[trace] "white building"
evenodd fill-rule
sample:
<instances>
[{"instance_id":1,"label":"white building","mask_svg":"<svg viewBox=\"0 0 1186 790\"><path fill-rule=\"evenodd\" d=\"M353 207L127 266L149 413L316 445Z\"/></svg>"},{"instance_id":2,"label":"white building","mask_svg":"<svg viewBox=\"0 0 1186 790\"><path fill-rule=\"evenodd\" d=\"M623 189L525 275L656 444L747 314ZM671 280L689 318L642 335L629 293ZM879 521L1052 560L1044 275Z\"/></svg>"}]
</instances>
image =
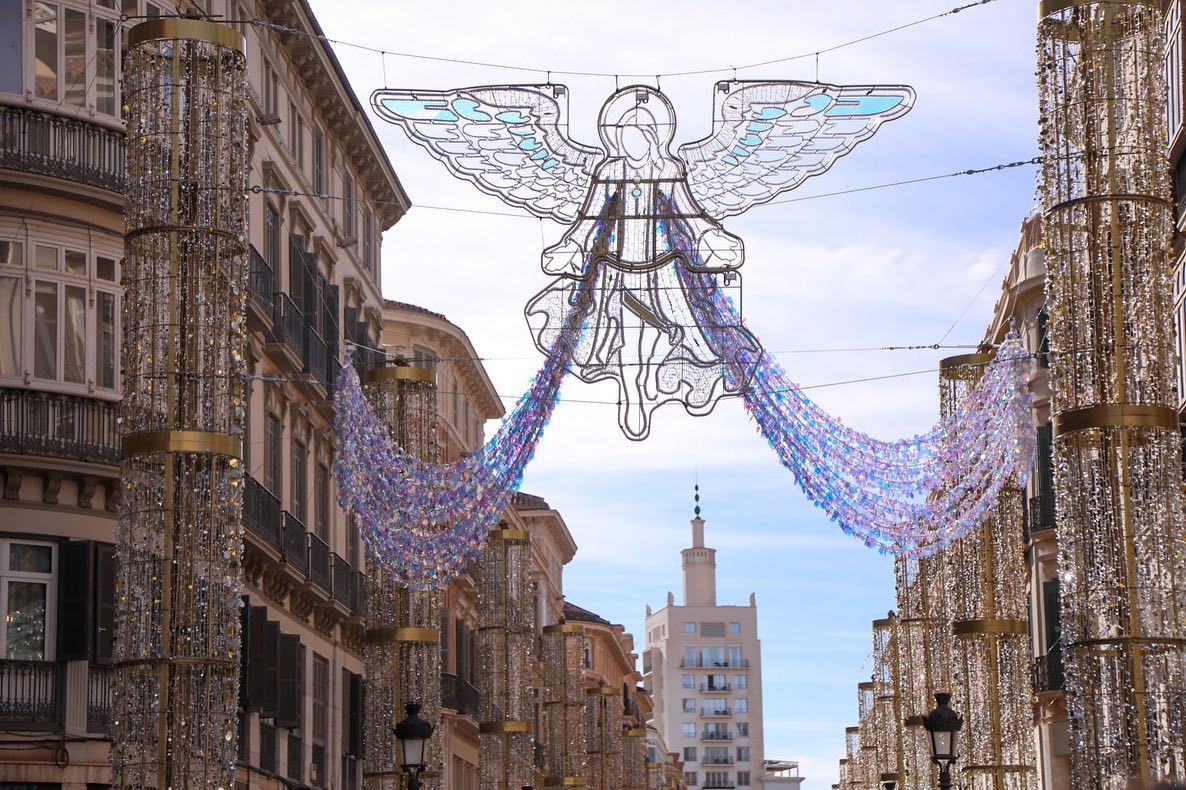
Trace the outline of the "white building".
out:
<instances>
[{"instance_id":1,"label":"white building","mask_svg":"<svg viewBox=\"0 0 1186 790\"><path fill-rule=\"evenodd\" d=\"M756 600L752 594L747 605L717 605L715 550L704 545L704 523L698 505L692 522L692 546L682 551L683 579L683 605L676 605L669 591L666 606L654 613L648 605L646 623L647 645L644 655L644 684L653 692L654 717L652 722L671 751L678 753L684 763L684 779L689 788L763 787L764 768L760 642L758 637Z\"/></svg>"}]
</instances>

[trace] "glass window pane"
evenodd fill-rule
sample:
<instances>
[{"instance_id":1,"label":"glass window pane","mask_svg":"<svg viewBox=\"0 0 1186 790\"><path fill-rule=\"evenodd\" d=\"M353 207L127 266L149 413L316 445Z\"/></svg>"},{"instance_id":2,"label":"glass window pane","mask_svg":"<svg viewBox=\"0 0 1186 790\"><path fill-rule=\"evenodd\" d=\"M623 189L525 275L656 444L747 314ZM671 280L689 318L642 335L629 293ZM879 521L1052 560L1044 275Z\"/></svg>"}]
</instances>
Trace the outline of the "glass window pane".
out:
<instances>
[{"instance_id":1,"label":"glass window pane","mask_svg":"<svg viewBox=\"0 0 1186 790\"><path fill-rule=\"evenodd\" d=\"M8 597L5 623L6 649L6 659L13 660L40 661L45 660L46 617L47 601L47 585L40 582L8 581Z\"/></svg>"},{"instance_id":2,"label":"glass window pane","mask_svg":"<svg viewBox=\"0 0 1186 790\"><path fill-rule=\"evenodd\" d=\"M96 278L103 280L113 282L115 281L115 263L114 259L98 256L96 258Z\"/></svg>"},{"instance_id":3,"label":"glass window pane","mask_svg":"<svg viewBox=\"0 0 1186 790\"><path fill-rule=\"evenodd\" d=\"M41 573L48 574L52 573L52 550L51 546L14 543L10 545L9 570L30 573Z\"/></svg>"},{"instance_id":4,"label":"glass window pane","mask_svg":"<svg viewBox=\"0 0 1186 790\"><path fill-rule=\"evenodd\" d=\"M58 310L57 283L37 281L35 291L34 375L40 378L57 379L57 343Z\"/></svg>"},{"instance_id":5,"label":"glass window pane","mask_svg":"<svg viewBox=\"0 0 1186 790\"><path fill-rule=\"evenodd\" d=\"M24 266L23 247L23 242L7 241L0 241L0 266L8 265L13 266Z\"/></svg>"},{"instance_id":6,"label":"glass window pane","mask_svg":"<svg viewBox=\"0 0 1186 790\"><path fill-rule=\"evenodd\" d=\"M64 380L73 383L84 383L86 370L86 288L77 286L67 286L65 290L66 310L65 319Z\"/></svg>"},{"instance_id":7,"label":"glass window pane","mask_svg":"<svg viewBox=\"0 0 1186 790\"><path fill-rule=\"evenodd\" d=\"M65 269L67 273L76 274L85 276L87 273L87 260L86 253L77 251L66 250L64 255L65 261Z\"/></svg>"},{"instance_id":8,"label":"glass window pane","mask_svg":"<svg viewBox=\"0 0 1186 790\"><path fill-rule=\"evenodd\" d=\"M105 388L115 388L115 294L99 292L98 297L98 343L97 370L98 386Z\"/></svg>"},{"instance_id":9,"label":"glass window pane","mask_svg":"<svg viewBox=\"0 0 1186 790\"><path fill-rule=\"evenodd\" d=\"M66 8L64 18L64 45L65 53L63 75L65 86L65 100L80 107L86 104L86 94L88 81L86 75L87 60L86 55L86 16L84 12Z\"/></svg>"},{"instance_id":10,"label":"glass window pane","mask_svg":"<svg viewBox=\"0 0 1186 790\"><path fill-rule=\"evenodd\" d=\"M15 277L0 277L0 376L21 376L20 360L23 307L22 279Z\"/></svg>"},{"instance_id":11,"label":"glass window pane","mask_svg":"<svg viewBox=\"0 0 1186 790\"><path fill-rule=\"evenodd\" d=\"M95 75L96 93L96 111L114 116L116 109L115 99L117 51L116 23L111 20L99 18L96 22L95 36L96 40L95 49L96 71Z\"/></svg>"},{"instance_id":12,"label":"glass window pane","mask_svg":"<svg viewBox=\"0 0 1186 790\"><path fill-rule=\"evenodd\" d=\"M35 254L34 267L38 269L52 270L56 271L58 268L58 248L51 246L37 245Z\"/></svg>"},{"instance_id":13,"label":"glass window pane","mask_svg":"<svg viewBox=\"0 0 1186 790\"><path fill-rule=\"evenodd\" d=\"M35 34L35 54L34 69L35 95L39 98L58 100L58 75L59 71L58 50L58 8L54 3L36 2L34 8Z\"/></svg>"},{"instance_id":14,"label":"glass window pane","mask_svg":"<svg viewBox=\"0 0 1186 790\"><path fill-rule=\"evenodd\" d=\"M0 0L0 91L15 93L22 93L23 39L23 0Z\"/></svg>"}]
</instances>

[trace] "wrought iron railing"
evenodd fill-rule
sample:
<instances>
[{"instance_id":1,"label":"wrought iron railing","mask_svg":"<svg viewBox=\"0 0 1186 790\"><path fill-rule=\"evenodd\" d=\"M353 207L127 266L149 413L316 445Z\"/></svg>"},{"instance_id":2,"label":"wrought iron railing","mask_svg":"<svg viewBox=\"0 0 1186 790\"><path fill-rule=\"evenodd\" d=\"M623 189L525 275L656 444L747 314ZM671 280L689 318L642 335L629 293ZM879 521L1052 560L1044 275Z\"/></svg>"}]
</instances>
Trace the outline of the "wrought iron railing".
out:
<instances>
[{"instance_id":1,"label":"wrought iron railing","mask_svg":"<svg viewBox=\"0 0 1186 790\"><path fill-rule=\"evenodd\" d=\"M117 403L78 396L12 388L0 388L0 452L48 456L117 466L120 459L120 445L117 427Z\"/></svg>"},{"instance_id":2,"label":"wrought iron railing","mask_svg":"<svg viewBox=\"0 0 1186 790\"><path fill-rule=\"evenodd\" d=\"M328 347L317 331L310 325L305 326L304 371L312 374L315 380L328 390L329 372L329 364Z\"/></svg>"},{"instance_id":3,"label":"wrought iron railing","mask_svg":"<svg viewBox=\"0 0 1186 790\"><path fill-rule=\"evenodd\" d=\"M333 576L333 599L345 605L348 609L353 610L354 589L352 579L352 568L344 559L335 553L331 555Z\"/></svg>"},{"instance_id":4,"label":"wrought iron railing","mask_svg":"<svg viewBox=\"0 0 1186 790\"><path fill-rule=\"evenodd\" d=\"M706 684L702 683L700 686L700 691L706 693L730 692L731 687L728 683L717 685Z\"/></svg>"},{"instance_id":5,"label":"wrought iron railing","mask_svg":"<svg viewBox=\"0 0 1186 790\"><path fill-rule=\"evenodd\" d=\"M96 666L90 666L88 670L87 711L87 724L89 732L110 734L112 730L113 715L112 708L112 671L110 667Z\"/></svg>"},{"instance_id":6,"label":"wrought iron railing","mask_svg":"<svg viewBox=\"0 0 1186 790\"><path fill-rule=\"evenodd\" d=\"M283 513L280 501L276 496L253 478L248 476L246 480L243 514L244 523L249 533L258 537L268 546L278 551L283 551L282 531Z\"/></svg>"},{"instance_id":7,"label":"wrought iron railing","mask_svg":"<svg viewBox=\"0 0 1186 790\"><path fill-rule=\"evenodd\" d=\"M364 572L360 571L353 571L351 574L351 585L353 589L353 599L351 605L351 615L358 617L365 617L367 612L367 600L365 584L366 580Z\"/></svg>"},{"instance_id":8,"label":"wrought iron railing","mask_svg":"<svg viewBox=\"0 0 1186 790\"><path fill-rule=\"evenodd\" d=\"M56 662L7 660L0 660L0 727L8 729L43 730L58 730L62 727L64 696L64 665Z\"/></svg>"},{"instance_id":9,"label":"wrought iron railing","mask_svg":"<svg viewBox=\"0 0 1186 790\"><path fill-rule=\"evenodd\" d=\"M701 717L723 717L732 715L730 709L726 708L716 708L708 707L706 708L701 708L700 713Z\"/></svg>"},{"instance_id":10,"label":"wrought iron railing","mask_svg":"<svg viewBox=\"0 0 1186 790\"><path fill-rule=\"evenodd\" d=\"M307 534L308 553L307 576L310 582L319 587L328 595L332 592L332 583L330 551L327 543L315 534Z\"/></svg>"},{"instance_id":11,"label":"wrought iron railing","mask_svg":"<svg viewBox=\"0 0 1186 790\"><path fill-rule=\"evenodd\" d=\"M250 263L248 285L248 289L251 296L263 309L270 318L273 314L274 306L275 284L274 270L270 264L258 251L255 247L251 245L250 254Z\"/></svg>"},{"instance_id":12,"label":"wrought iron railing","mask_svg":"<svg viewBox=\"0 0 1186 790\"><path fill-rule=\"evenodd\" d=\"M1031 497L1029 501L1029 512L1027 525L1029 533L1055 528L1055 509L1053 491L1041 491L1038 495Z\"/></svg>"},{"instance_id":13,"label":"wrought iron railing","mask_svg":"<svg viewBox=\"0 0 1186 790\"><path fill-rule=\"evenodd\" d=\"M304 321L303 314L288 294L277 291L274 295L272 339L276 342L285 344L294 356L299 359L304 360Z\"/></svg>"},{"instance_id":14,"label":"wrought iron railing","mask_svg":"<svg viewBox=\"0 0 1186 790\"><path fill-rule=\"evenodd\" d=\"M1065 685L1065 676L1063 660L1061 653L1061 646L1057 644L1050 648L1046 654L1035 657L1033 661L1033 683L1034 691L1039 693L1063 690Z\"/></svg>"},{"instance_id":15,"label":"wrought iron railing","mask_svg":"<svg viewBox=\"0 0 1186 790\"><path fill-rule=\"evenodd\" d=\"M441 707L455 711L460 709L459 693L460 679L454 673L442 672L441 677Z\"/></svg>"},{"instance_id":16,"label":"wrought iron railing","mask_svg":"<svg viewBox=\"0 0 1186 790\"><path fill-rule=\"evenodd\" d=\"M473 684L463 680L459 685L458 702L459 706L457 709L459 713L476 717L478 716L479 702L479 691Z\"/></svg>"},{"instance_id":17,"label":"wrought iron railing","mask_svg":"<svg viewBox=\"0 0 1186 790\"><path fill-rule=\"evenodd\" d=\"M259 766L262 770L273 773L277 772L277 733L275 727L261 722L259 729L260 736L259 757Z\"/></svg>"},{"instance_id":18,"label":"wrought iron railing","mask_svg":"<svg viewBox=\"0 0 1186 790\"><path fill-rule=\"evenodd\" d=\"M308 552L306 540L306 532L304 524L290 512L283 511L282 560L304 576L308 571Z\"/></svg>"},{"instance_id":19,"label":"wrought iron railing","mask_svg":"<svg viewBox=\"0 0 1186 790\"><path fill-rule=\"evenodd\" d=\"M126 152L125 133L91 123L28 108L7 106L0 108L0 167L56 177L120 193L126 190L125 168Z\"/></svg>"},{"instance_id":20,"label":"wrought iron railing","mask_svg":"<svg viewBox=\"0 0 1186 790\"><path fill-rule=\"evenodd\" d=\"M717 730L705 730L701 732L701 741L725 741L732 740L732 736L727 731Z\"/></svg>"}]
</instances>

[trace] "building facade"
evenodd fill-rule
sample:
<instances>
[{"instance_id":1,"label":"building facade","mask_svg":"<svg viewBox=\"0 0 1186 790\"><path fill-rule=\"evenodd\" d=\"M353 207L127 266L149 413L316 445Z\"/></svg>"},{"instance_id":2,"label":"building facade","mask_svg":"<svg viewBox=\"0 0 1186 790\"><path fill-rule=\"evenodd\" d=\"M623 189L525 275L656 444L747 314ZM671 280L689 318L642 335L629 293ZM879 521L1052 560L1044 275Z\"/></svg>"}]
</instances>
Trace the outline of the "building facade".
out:
<instances>
[{"instance_id":1,"label":"building facade","mask_svg":"<svg viewBox=\"0 0 1186 790\"><path fill-rule=\"evenodd\" d=\"M760 641L758 637L756 602L752 594L748 605L721 605L717 603L715 550L705 545L703 520L698 511L692 521L692 546L683 550L683 603L678 605L670 592L665 606L654 612L647 606L646 621L647 644L643 655L643 680L654 701L653 724L669 750L676 752L684 764L684 781L689 788L763 787L765 759L763 746Z\"/></svg>"}]
</instances>

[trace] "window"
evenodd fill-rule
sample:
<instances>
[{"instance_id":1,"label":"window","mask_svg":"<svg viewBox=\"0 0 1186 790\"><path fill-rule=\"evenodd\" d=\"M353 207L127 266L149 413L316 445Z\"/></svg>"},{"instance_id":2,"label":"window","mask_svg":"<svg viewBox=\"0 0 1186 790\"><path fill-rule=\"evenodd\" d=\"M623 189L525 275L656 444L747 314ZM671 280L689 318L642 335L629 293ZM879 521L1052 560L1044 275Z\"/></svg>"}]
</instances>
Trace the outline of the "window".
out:
<instances>
[{"instance_id":1,"label":"window","mask_svg":"<svg viewBox=\"0 0 1186 790\"><path fill-rule=\"evenodd\" d=\"M324 140L323 135L319 127L313 125L312 134L312 179L313 191L319 195L325 194L324 166Z\"/></svg>"},{"instance_id":2,"label":"window","mask_svg":"<svg viewBox=\"0 0 1186 790\"><path fill-rule=\"evenodd\" d=\"M279 90L277 77L270 63L264 61L262 72L263 88L263 109L265 115L276 116L278 121L278 100Z\"/></svg>"},{"instance_id":3,"label":"window","mask_svg":"<svg viewBox=\"0 0 1186 790\"><path fill-rule=\"evenodd\" d=\"M302 522L306 522L306 501L307 497L306 468L307 451L305 446L302 442L295 440L292 443L291 468L291 513Z\"/></svg>"},{"instance_id":4,"label":"window","mask_svg":"<svg viewBox=\"0 0 1186 790\"><path fill-rule=\"evenodd\" d=\"M736 783L738 787L750 787L750 771L737 771L737 779Z\"/></svg>"},{"instance_id":5,"label":"window","mask_svg":"<svg viewBox=\"0 0 1186 790\"><path fill-rule=\"evenodd\" d=\"M18 242L0 242L0 318L0 377L18 377L22 375L21 363L24 309L23 277L3 274L7 267L24 267L23 243Z\"/></svg>"},{"instance_id":6,"label":"window","mask_svg":"<svg viewBox=\"0 0 1186 790\"><path fill-rule=\"evenodd\" d=\"M733 666L738 667L743 666L742 653L741 647L735 645L729 647L729 666Z\"/></svg>"},{"instance_id":7,"label":"window","mask_svg":"<svg viewBox=\"0 0 1186 790\"><path fill-rule=\"evenodd\" d=\"M739 737L748 737L749 735L748 722L739 722L735 724L736 730L736 735Z\"/></svg>"},{"instance_id":8,"label":"window","mask_svg":"<svg viewBox=\"0 0 1186 790\"><path fill-rule=\"evenodd\" d=\"M329 469L323 464L318 463L316 468L315 475L315 528L317 536L328 544L330 540L329 530L330 512L330 492Z\"/></svg>"},{"instance_id":9,"label":"window","mask_svg":"<svg viewBox=\"0 0 1186 790\"><path fill-rule=\"evenodd\" d=\"M117 344L115 298L115 294L98 291L97 319L98 325L97 341L98 345L97 356L97 385L103 388L114 389L116 385L116 350Z\"/></svg>"},{"instance_id":10,"label":"window","mask_svg":"<svg viewBox=\"0 0 1186 790\"><path fill-rule=\"evenodd\" d=\"M303 169L303 153L304 123L294 102L289 102L289 148L298 169Z\"/></svg>"},{"instance_id":11,"label":"window","mask_svg":"<svg viewBox=\"0 0 1186 790\"><path fill-rule=\"evenodd\" d=\"M733 687L736 689L744 689L748 688L748 675L733 675Z\"/></svg>"},{"instance_id":12,"label":"window","mask_svg":"<svg viewBox=\"0 0 1186 790\"><path fill-rule=\"evenodd\" d=\"M738 746L736 749L736 758L738 762L748 762L750 759L750 746Z\"/></svg>"},{"instance_id":13,"label":"window","mask_svg":"<svg viewBox=\"0 0 1186 790\"><path fill-rule=\"evenodd\" d=\"M693 634L696 633L696 623L692 622L685 622L684 627L685 633Z\"/></svg>"},{"instance_id":14,"label":"window","mask_svg":"<svg viewBox=\"0 0 1186 790\"><path fill-rule=\"evenodd\" d=\"M7 0L0 4L0 91L20 94L23 90L22 74L23 70L23 16L24 4L15 0Z\"/></svg>"},{"instance_id":15,"label":"window","mask_svg":"<svg viewBox=\"0 0 1186 790\"><path fill-rule=\"evenodd\" d=\"M282 433L279 418L268 412L265 421L265 452L264 485L270 492L278 497L280 493L281 481L281 447Z\"/></svg>"},{"instance_id":16,"label":"window","mask_svg":"<svg viewBox=\"0 0 1186 790\"><path fill-rule=\"evenodd\" d=\"M56 553L54 544L11 541L2 541L0 545L0 608L4 615L0 623L0 653L6 660L40 661L53 660L54 654L52 640L55 624L51 621L55 610L53 600Z\"/></svg>"},{"instance_id":17,"label":"window","mask_svg":"<svg viewBox=\"0 0 1186 790\"><path fill-rule=\"evenodd\" d=\"M33 12L35 25L34 40L34 91L37 98L55 100L59 99L59 20L58 5L36 1Z\"/></svg>"},{"instance_id":18,"label":"window","mask_svg":"<svg viewBox=\"0 0 1186 790\"><path fill-rule=\"evenodd\" d=\"M1183 108L1186 97L1183 93L1183 60L1182 53L1183 33L1181 25L1181 10L1178 3L1171 3L1167 8L1165 19L1166 39L1166 56L1165 63L1168 93L1167 118L1168 141L1172 145L1182 126L1183 120Z\"/></svg>"},{"instance_id":19,"label":"window","mask_svg":"<svg viewBox=\"0 0 1186 790\"><path fill-rule=\"evenodd\" d=\"M88 10L61 3L35 2L33 10L32 92L36 98L69 104L79 108L92 107L97 113L116 115L118 82L116 70L119 44L116 34L118 19L113 3L99 3L89 8L94 11L93 26L88 26ZM10 53L2 62L16 67L5 75L12 82L5 87L19 93L23 60L19 34L19 20L14 28L18 33Z\"/></svg>"},{"instance_id":20,"label":"window","mask_svg":"<svg viewBox=\"0 0 1186 790\"><path fill-rule=\"evenodd\" d=\"M344 170L342 176L342 195L343 199L342 208L342 236L346 239L355 239L355 231L354 187L352 177Z\"/></svg>"},{"instance_id":21,"label":"window","mask_svg":"<svg viewBox=\"0 0 1186 790\"><path fill-rule=\"evenodd\" d=\"M347 520L347 545L346 549L347 553L347 561L353 570L361 570L360 566L359 549L359 536L358 527L353 514L350 514Z\"/></svg>"},{"instance_id":22,"label":"window","mask_svg":"<svg viewBox=\"0 0 1186 790\"><path fill-rule=\"evenodd\" d=\"M724 691L728 689L727 676L720 674L710 674L706 676L706 681L704 686L704 690L709 691Z\"/></svg>"},{"instance_id":23,"label":"window","mask_svg":"<svg viewBox=\"0 0 1186 790\"><path fill-rule=\"evenodd\" d=\"M695 698L682 698L682 711L685 713L695 713L696 707L696 702Z\"/></svg>"},{"instance_id":24,"label":"window","mask_svg":"<svg viewBox=\"0 0 1186 790\"><path fill-rule=\"evenodd\" d=\"M740 634L741 630L740 623L734 622L730 622L728 625L728 630L729 634L734 635Z\"/></svg>"},{"instance_id":25,"label":"window","mask_svg":"<svg viewBox=\"0 0 1186 790\"><path fill-rule=\"evenodd\" d=\"M684 762L697 762L697 747L684 747L683 752L683 758Z\"/></svg>"},{"instance_id":26,"label":"window","mask_svg":"<svg viewBox=\"0 0 1186 790\"><path fill-rule=\"evenodd\" d=\"M704 749L704 763L714 765L724 765L730 763L728 747L716 746L711 746Z\"/></svg>"},{"instance_id":27,"label":"window","mask_svg":"<svg viewBox=\"0 0 1186 790\"><path fill-rule=\"evenodd\" d=\"M691 787L698 786L698 774L694 771L684 771L684 782L686 786Z\"/></svg>"},{"instance_id":28,"label":"window","mask_svg":"<svg viewBox=\"0 0 1186 790\"><path fill-rule=\"evenodd\" d=\"M705 773L705 787L712 788L726 788L732 786L729 777L729 773L724 771L709 771Z\"/></svg>"},{"instance_id":29,"label":"window","mask_svg":"<svg viewBox=\"0 0 1186 790\"><path fill-rule=\"evenodd\" d=\"M728 709L727 700L723 698L711 698L705 700L705 704L702 713L705 715L728 715Z\"/></svg>"},{"instance_id":30,"label":"window","mask_svg":"<svg viewBox=\"0 0 1186 790\"><path fill-rule=\"evenodd\" d=\"M267 203L264 214L264 249L263 256L273 271L276 272L279 264L279 252L280 248L279 233L280 228L279 217L271 205Z\"/></svg>"},{"instance_id":31,"label":"window","mask_svg":"<svg viewBox=\"0 0 1186 790\"><path fill-rule=\"evenodd\" d=\"M363 264L365 271L373 276L375 264L374 258L373 233L373 214L369 209L363 210L363 236L362 240L363 250Z\"/></svg>"},{"instance_id":32,"label":"window","mask_svg":"<svg viewBox=\"0 0 1186 790\"><path fill-rule=\"evenodd\" d=\"M696 738L696 723L685 722L681 724L681 733L684 738Z\"/></svg>"},{"instance_id":33,"label":"window","mask_svg":"<svg viewBox=\"0 0 1186 790\"><path fill-rule=\"evenodd\" d=\"M325 744L328 738L329 679L329 663L327 659L313 652L312 673L312 736L314 743Z\"/></svg>"},{"instance_id":34,"label":"window","mask_svg":"<svg viewBox=\"0 0 1186 790\"><path fill-rule=\"evenodd\" d=\"M689 646L690 647L685 647L685 656L683 661L683 665L689 667L696 667L700 665L698 661L697 652L697 648Z\"/></svg>"},{"instance_id":35,"label":"window","mask_svg":"<svg viewBox=\"0 0 1186 790\"><path fill-rule=\"evenodd\" d=\"M695 675L691 674L681 674L681 687L685 689L691 689L695 688Z\"/></svg>"},{"instance_id":36,"label":"window","mask_svg":"<svg viewBox=\"0 0 1186 790\"><path fill-rule=\"evenodd\" d=\"M437 362L436 353L431 348L415 345L412 348L412 364L413 366L435 371ZM454 388L456 393L456 381Z\"/></svg>"},{"instance_id":37,"label":"window","mask_svg":"<svg viewBox=\"0 0 1186 790\"><path fill-rule=\"evenodd\" d=\"M737 713L749 713L748 704L748 698L736 698L734 705L734 711Z\"/></svg>"}]
</instances>

